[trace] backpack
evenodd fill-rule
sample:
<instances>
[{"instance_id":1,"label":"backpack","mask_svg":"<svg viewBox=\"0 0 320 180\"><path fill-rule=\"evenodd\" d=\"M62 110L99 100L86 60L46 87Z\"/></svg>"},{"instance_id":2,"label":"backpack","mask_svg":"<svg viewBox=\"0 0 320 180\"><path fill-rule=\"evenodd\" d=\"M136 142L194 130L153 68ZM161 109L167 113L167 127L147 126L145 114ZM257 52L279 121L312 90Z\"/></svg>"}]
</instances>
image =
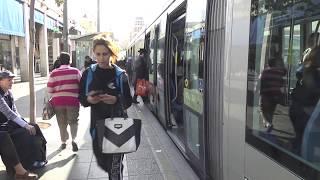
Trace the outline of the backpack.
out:
<instances>
[{"instance_id":1,"label":"backpack","mask_svg":"<svg viewBox=\"0 0 320 180\"><path fill-rule=\"evenodd\" d=\"M118 89L120 89L121 94L123 95L123 84L122 75L125 71L116 65L114 64L112 65L115 67L116 75L116 85ZM86 86L85 92L87 96L89 92L89 86L93 79L93 74L95 71L96 70L97 64L91 64L89 67L87 76L86 80L86 84L85 88Z\"/></svg>"}]
</instances>

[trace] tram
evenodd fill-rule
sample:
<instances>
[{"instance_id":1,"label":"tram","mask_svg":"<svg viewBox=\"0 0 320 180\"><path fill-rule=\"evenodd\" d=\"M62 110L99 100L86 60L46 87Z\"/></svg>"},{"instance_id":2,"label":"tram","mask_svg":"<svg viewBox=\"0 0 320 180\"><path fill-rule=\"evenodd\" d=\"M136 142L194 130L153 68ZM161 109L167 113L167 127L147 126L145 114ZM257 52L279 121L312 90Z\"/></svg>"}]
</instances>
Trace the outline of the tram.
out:
<instances>
[{"instance_id":1,"label":"tram","mask_svg":"<svg viewBox=\"0 0 320 180\"><path fill-rule=\"evenodd\" d=\"M149 96L145 103L157 117L172 139L201 179L218 179L233 180L237 179L256 180L267 180L274 179L289 180L308 179L313 180L320 179L320 107L317 81L320 65L317 61L317 49L319 38L320 0L301 1L239 0L235 1L215 0L173 0L154 21L133 39L127 50L127 55L134 58L141 47L150 51L147 61L149 72ZM303 69L299 76L299 68ZM299 87L306 90L299 91Z\"/></svg>"}]
</instances>

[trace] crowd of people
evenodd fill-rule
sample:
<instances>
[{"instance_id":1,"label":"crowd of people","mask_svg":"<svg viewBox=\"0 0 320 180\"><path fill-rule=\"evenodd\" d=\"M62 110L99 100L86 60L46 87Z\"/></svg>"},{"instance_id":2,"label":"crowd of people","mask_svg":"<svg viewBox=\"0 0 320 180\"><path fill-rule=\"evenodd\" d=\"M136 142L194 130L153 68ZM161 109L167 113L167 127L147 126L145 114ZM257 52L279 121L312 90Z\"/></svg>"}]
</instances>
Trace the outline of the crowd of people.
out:
<instances>
[{"instance_id":1,"label":"crowd of people","mask_svg":"<svg viewBox=\"0 0 320 180\"><path fill-rule=\"evenodd\" d=\"M102 152L101 139L98 135L100 127L104 125L101 121L114 116L125 116L125 109L129 108L132 103L139 103L137 100L137 95L131 96L130 84L135 87L138 79L147 79L148 72L145 57L148 52L144 49L140 49L138 58L134 63L130 57L119 67L116 62L118 57L119 49L111 38L102 34L93 38L93 52L95 59L94 61L90 56L85 56L84 67L80 70L70 66L70 56L67 52L62 52L55 62L47 83L47 91L50 97L50 102L54 110L59 127L61 143L59 149L62 150L66 148L69 138L67 127L70 126L71 142L72 149L74 152L78 151L78 146L76 140L78 128L78 122L80 105L87 107L91 106L91 119L90 132L92 139L93 152L96 157L98 165L109 174L109 179L115 180L122 179L123 165L122 167L123 154L105 154ZM37 175L28 171L43 167L47 164L46 155L46 140L37 124L28 123L18 112L14 102L13 95L10 90L13 84L13 79L15 75L9 71L5 70L0 72L0 155L6 167L8 174L16 179L38 179ZM120 86L118 81L122 83Z\"/></svg>"}]
</instances>

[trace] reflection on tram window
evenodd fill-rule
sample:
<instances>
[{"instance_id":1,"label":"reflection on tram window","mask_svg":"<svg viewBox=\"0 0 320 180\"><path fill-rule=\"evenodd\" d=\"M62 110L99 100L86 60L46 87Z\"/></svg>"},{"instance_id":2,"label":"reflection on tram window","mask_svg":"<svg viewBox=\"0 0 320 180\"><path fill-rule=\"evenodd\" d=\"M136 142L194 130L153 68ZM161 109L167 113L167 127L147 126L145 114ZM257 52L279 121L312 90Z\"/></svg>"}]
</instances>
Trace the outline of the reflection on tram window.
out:
<instances>
[{"instance_id":1,"label":"reflection on tram window","mask_svg":"<svg viewBox=\"0 0 320 180\"><path fill-rule=\"evenodd\" d=\"M249 46L247 113L247 134L246 138L249 143L286 166L292 166L287 162L282 162L282 156L286 156L294 160L293 162L297 164L302 163L308 168L312 169L313 172L320 173L320 104L319 100L320 96L320 51L319 40L320 12L319 1L298 1L292 4L281 1L273 1L275 2L253 0L251 8L251 18ZM266 150L266 146L271 149L275 149L280 152L276 155L270 151Z\"/></svg>"}]
</instances>

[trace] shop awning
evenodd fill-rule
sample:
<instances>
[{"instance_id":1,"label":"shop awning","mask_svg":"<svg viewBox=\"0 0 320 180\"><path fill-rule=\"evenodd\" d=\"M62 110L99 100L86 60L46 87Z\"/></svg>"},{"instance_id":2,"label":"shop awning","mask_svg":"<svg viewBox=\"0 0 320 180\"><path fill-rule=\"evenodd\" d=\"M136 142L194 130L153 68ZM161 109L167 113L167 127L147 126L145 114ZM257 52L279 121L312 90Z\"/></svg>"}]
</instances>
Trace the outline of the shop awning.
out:
<instances>
[{"instance_id":1,"label":"shop awning","mask_svg":"<svg viewBox=\"0 0 320 180\"><path fill-rule=\"evenodd\" d=\"M48 16L46 19L46 24L47 28L51 30L55 30L57 27L57 21L54 19Z\"/></svg>"},{"instance_id":2,"label":"shop awning","mask_svg":"<svg viewBox=\"0 0 320 180\"><path fill-rule=\"evenodd\" d=\"M20 36L25 36L24 30L23 11L23 5L18 2L14 0L0 0L0 34L4 34Z\"/></svg>"},{"instance_id":3,"label":"shop awning","mask_svg":"<svg viewBox=\"0 0 320 180\"><path fill-rule=\"evenodd\" d=\"M41 12L35 9L34 14L34 21L40 24L44 24L44 14Z\"/></svg>"}]
</instances>

